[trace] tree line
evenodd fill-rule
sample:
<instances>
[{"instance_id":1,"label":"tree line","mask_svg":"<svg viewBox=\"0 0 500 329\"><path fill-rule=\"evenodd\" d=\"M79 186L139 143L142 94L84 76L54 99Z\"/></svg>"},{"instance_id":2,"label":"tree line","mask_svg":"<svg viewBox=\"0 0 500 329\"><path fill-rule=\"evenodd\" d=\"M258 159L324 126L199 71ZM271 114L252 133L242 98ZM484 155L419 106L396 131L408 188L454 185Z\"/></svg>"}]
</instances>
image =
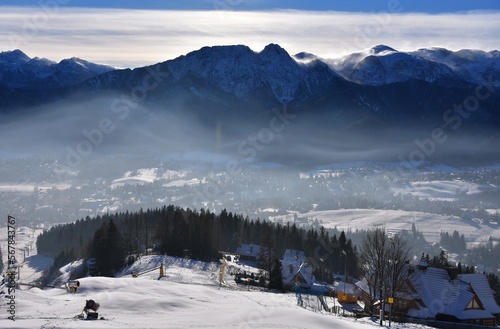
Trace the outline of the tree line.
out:
<instances>
[{"instance_id":1,"label":"tree line","mask_svg":"<svg viewBox=\"0 0 500 329\"><path fill-rule=\"evenodd\" d=\"M440 235L440 245L445 248L451 252L462 252L466 250L466 243L464 234L460 235L458 231L456 230L455 229L451 235L447 232L441 232Z\"/></svg>"},{"instance_id":2,"label":"tree line","mask_svg":"<svg viewBox=\"0 0 500 329\"><path fill-rule=\"evenodd\" d=\"M136 255L143 254L153 251L157 253L208 261L218 260L221 256L220 252L234 252L241 243L261 244L270 250L269 265L281 257L286 249L302 250L308 257L306 261L314 266L316 278L331 278L333 273L342 273L355 278L359 273L358 252L356 247L343 231L338 235L331 235L323 227L319 230L302 228L292 223L282 224L259 219L255 220L223 210L218 215L202 208L198 211L170 205L144 211L116 213L82 219L72 223L54 226L42 233L37 240L38 252L56 258L47 276L56 274L59 267L69 262L79 259L93 259L95 262L90 270L91 274L113 276L128 261L133 261ZM271 265L269 271L273 270Z\"/></svg>"},{"instance_id":3,"label":"tree line","mask_svg":"<svg viewBox=\"0 0 500 329\"><path fill-rule=\"evenodd\" d=\"M335 273L358 278L364 276L371 290L380 296L390 296L404 280L404 267L412 257L412 247L423 238L413 225L411 231L403 231L390 237L381 229L367 231L361 241L359 250L343 231L338 234L329 232L323 227L306 229L291 223L282 224L258 219L254 220L223 210L218 214L202 209L198 211L171 205L144 211L115 213L80 220L73 223L55 226L43 232L37 239L38 252L55 258L46 276L47 280L58 275L59 268L72 261L83 259L92 259L92 265L88 272L92 275L114 276L126 263L134 261L137 255L146 254L151 251L172 256L187 257L204 261L217 261L221 256L221 252L232 252L243 243L261 244L258 266L269 273L270 285L279 286L280 271L278 261L287 249L301 250L307 256L306 260L315 270L314 275L319 280L331 281ZM442 251L438 256L421 255L431 267L456 268L459 273L471 273L475 268L460 264L456 265L450 263L446 252ZM486 246L473 249L471 253L483 252L495 260L500 246L491 239ZM495 274L487 274L488 280L495 293L495 299L500 303L500 281ZM456 231L452 235L454 241L461 241L462 237Z\"/></svg>"}]
</instances>

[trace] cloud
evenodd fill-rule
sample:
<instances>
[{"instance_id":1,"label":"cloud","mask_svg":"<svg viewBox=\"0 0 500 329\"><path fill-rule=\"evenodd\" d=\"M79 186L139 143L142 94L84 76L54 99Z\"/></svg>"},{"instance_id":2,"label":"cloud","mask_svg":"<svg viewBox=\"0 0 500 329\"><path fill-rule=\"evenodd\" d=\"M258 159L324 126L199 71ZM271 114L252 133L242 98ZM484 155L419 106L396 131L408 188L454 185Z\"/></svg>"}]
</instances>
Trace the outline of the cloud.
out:
<instances>
[{"instance_id":1,"label":"cloud","mask_svg":"<svg viewBox=\"0 0 500 329\"><path fill-rule=\"evenodd\" d=\"M45 57L54 60L76 56L92 61L123 67L142 66L174 58L205 46L218 45L246 44L258 52L270 43L277 43L292 53L306 51L328 58L337 57L378 44L386 44L400 50L413 50L424 47L437 46L454 50L469 48L488 50L499 49L500 11L470 12L442 14L404 13L404 7L397 12L388 10L375 13L319 12L303 11L187 11L73 8L55 7L49 8L41 7L0 7L0 43L5 50L19 48L31 56Z\"/></svg>"}]
</instances>

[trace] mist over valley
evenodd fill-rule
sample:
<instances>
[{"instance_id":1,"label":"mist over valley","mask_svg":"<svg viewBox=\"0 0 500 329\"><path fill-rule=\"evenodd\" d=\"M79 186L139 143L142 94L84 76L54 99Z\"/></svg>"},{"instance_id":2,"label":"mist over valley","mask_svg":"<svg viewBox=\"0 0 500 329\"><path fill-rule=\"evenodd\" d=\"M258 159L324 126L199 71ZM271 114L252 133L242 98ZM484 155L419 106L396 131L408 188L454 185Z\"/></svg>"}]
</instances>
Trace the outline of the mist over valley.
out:
<instances>
[{"instance_id":1,"label":"mist over valley","mask_svg":"<svg viewBox=\"0 0 500 329\"><path fill-rule=\"evenodd\" d=\"M228 210L251 218L355 230L382 225L398 230L429 225L429 219L444 229L448 220L467 230L479 225L481 234L469 233L467 242L474 245L486 239L483 233L498 238L499 186L499 128L498 53L468 50L453 52L435 47L405 53L380 45L336 60L320 58L311 54L290 55L278 45L270 44L258 53L245 46L205 47L181 57L150 66L131 69L115 69L74 58L67 74L61 74L60 63L31 59L20 51L2 53L0 150L2 206L30 225L61 223L108 213L155 208L170 204L193 209ZM358 221L336 211L367 210L369 219ZM398 215L381 222L373 211L395 211ZM430 240L437 243L436 236L430 232Z\"/></svg>"}]
</instances>

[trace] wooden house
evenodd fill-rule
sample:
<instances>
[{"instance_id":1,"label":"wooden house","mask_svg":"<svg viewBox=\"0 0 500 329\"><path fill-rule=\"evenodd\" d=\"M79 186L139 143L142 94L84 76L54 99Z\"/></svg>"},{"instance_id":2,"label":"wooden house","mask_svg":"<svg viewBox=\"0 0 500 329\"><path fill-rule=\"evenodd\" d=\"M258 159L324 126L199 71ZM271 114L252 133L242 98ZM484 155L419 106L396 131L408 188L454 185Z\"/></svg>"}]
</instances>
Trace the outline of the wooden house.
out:
<instances>
[{"instance_id":1,"label":"wooden house","mask_svg":"<svg viewBox=\"0 0 500 329\"><path fill-rule=\"evenodd\" d=\"M352 303L357 303L359 298L360 292L360 290L356 285L343 282L339 282L337 286L336 287L337 294L337 298L339 302L351 304Z\"/></svg>"},{"instance_id":2,"label":"wooden house","mask_svg":"<svg viewBox=\"0 0 500 329\"><path fill-rule=\"evenodd\" d=\"M418 265L407 265L407 290L395 292L395 303L406 317L450 322L496 326L500 315L500 308L494 300L492 291L484 274L465 274L457 275L455 271L438 268L429 267L427 263L421 261ZM355 284L363 291L363 302L369 302L372 298L365 279ZM378 301L375 307L380 306Z\"/></svg>"},{"instance_id":3,"label":"wooden house","mask_svg":"<svg viewBox=\"0 0 500 329\"><path fill-rule=\"evenodd\" d=\"M242 244L237 248L236 253L236 255L238 255L240 261L244 261L257 262L258 259L261 251L261 247L260 245L250 244Z\"/></svg>"},{"instance_id":4,"label":"wooden house","mask_svg":"<svg viewBox=\"0 0 500 329\"><path fill-rule=\"evenodd\" d=\"M287 249L281 261L282 265L282 269L283 285L290 287L299 286L306 289L311 288L315 281L315 278L313 274L313 268L310 264L306 263L306 259L303 251Z\"/></svg>"}]
</instances>

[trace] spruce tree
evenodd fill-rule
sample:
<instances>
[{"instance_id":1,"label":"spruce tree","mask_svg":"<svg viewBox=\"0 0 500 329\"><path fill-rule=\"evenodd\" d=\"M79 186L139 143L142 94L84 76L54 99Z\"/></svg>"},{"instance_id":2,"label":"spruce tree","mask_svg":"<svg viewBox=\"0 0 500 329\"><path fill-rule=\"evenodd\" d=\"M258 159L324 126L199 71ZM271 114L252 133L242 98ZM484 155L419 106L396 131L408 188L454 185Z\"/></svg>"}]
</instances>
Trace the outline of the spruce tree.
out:
<instances>
[{"instance_id":1,"label":"spruce tree","mask_svg":"<svg viewBox=\"0 0 500 329\"><path fill-rule=\"evenodd\" d=\"M270 274L269 289L274 289L280 291L284 291L282 275L282 265L279 259L275 258L273 264Z\"/></svg>"},{"instance_id":2,"label":"spruce tree","mask_svg":"<svg viewBox=\"0 0 500 329\"><path fill-rule=\"evenodd\" d=\"M0 246L0 273L4 272L3 271L4 266L3 261L3 259L2 250Z\"/></svg>"},{"instance_id":3,"label":"spruce tree","mask_svg":"<svg viewBox=\"0 0 500 329\"><path fill-rule=\"evenodd\" d=\"M107 276L114 276L118 270L124 266L125 262L125 257L123 241L121 234L118 228L111 219L108 224L104 224L101 228L97 230L92 241L91 254L95 259L96 263L94 273L98 275Z\"/></svg>"},{"instance_id":4,"label":"spruce tree","mask_svg":"<svg viewBox=\"0 0 500 329\"><path fill-rule=\"evenodd\" d=\"M274 242L271 237L270 233L267 233L264 238L261 246L260 253L257 260L257 266L262 269L266 270L269 274L271 272L273 264L274 252L274 248L273 246Z\"/></svg>"}]
</instances>

